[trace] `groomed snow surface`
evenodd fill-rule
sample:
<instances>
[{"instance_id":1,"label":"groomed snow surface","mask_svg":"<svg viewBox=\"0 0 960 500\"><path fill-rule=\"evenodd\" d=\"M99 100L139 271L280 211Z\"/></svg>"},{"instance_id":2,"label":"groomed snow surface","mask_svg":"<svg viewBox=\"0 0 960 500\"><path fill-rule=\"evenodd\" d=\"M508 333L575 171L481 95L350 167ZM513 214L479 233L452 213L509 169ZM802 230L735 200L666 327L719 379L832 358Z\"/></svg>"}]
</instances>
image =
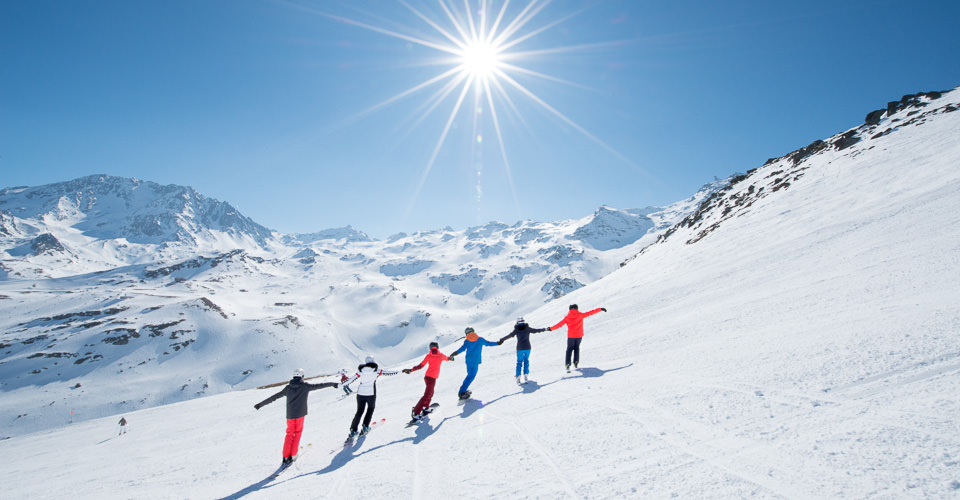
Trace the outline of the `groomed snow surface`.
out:
<instances>
[{"instance_id":1,"label":"groomed snow surface","mask_svg":"<svg viewBox=\"0 0 960 500\"><path fill-rule=\"evenodd\" d=\"M843 151L830 150L808 160L811 167L788 188L757 201L745 215L729 219L697 243L687 244L690 235L676 234L603 279L525 316L534 328L553 325L573 302L583 310L604 306L610 310L587 319L580 370L567 375L562 365L566 329L533 335L532 382L522 387L513 382L515 341L484 349L484 362L472 387L475 400L459 406L455 394L465 372L462 358L443 366L434 400L441 405L425 424L405 429L410 409L423 390L422 372L381 378L375 418L387 420L353 446L341 449L355 405L332 388L313 392L302 442L306 450L292 468L273 481L267 477L279 464L285 424L282 400L257 411L252 406L276 390L239 391L127 414L128 434L117 437L119 415L0 441L0 480L4 498L958 498L960 492L960 249L960 113L945 113L918 127L907 128ZM508 324L480 335L495 340L511 331ZM388 368L412 367L419 359Z\"/></svg>"}]
</instances>

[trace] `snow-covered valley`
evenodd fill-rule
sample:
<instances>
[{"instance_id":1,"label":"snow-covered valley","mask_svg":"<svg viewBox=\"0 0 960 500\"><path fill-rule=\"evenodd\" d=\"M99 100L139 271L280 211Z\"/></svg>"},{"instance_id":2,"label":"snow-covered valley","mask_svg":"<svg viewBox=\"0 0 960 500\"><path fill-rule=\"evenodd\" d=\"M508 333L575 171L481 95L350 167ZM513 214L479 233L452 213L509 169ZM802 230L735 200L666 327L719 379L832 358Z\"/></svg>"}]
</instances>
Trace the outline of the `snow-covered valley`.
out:
<instances>
[{"instance_id":1,"label":"snow-covered valley","mask_svg":"<svg viewBox=\"0 0 960 500\"><path fill-rule=\"evenodd\" d=\"M239 251L169 259L161 265L141 260L150 252L112 252L115 268L103 256L67 259L56 252L17 257L39 223L4 206L5 275L0 282L4 435L0 475L10 498L78 497L89 498L357 498L718 498L957 497L960 485L960 291L960 91L908 96L858 126L717 184L677 206L649 212L603 209L583 220L552 224L490 225L461 232L443 230L375 242L356 234L293 244L273 238L236 245ZM581 368L569 374L562 368L566 329L532 336L532 383L516 385L514 344L486 348L471 400L459 406L455 393L465 373L462 360L444 364L434 400L441 404L427 422L411 429L403 426L423 389L422 372L382 378L378 384L377 429L350 447L342 448L355 405L332 388L311 393L300 461L276 480L266 478L279 463L284 427L282 402L257 410L252 405L278 390L249 388L286 378L298 365L315 375L358 364L369 353L390 369L411 367L425 355L427 342L438 338L444 353L454 350L465 325L491 341L506 335L519 313L536 328L555 324L572 304L609 309L586 320ZM69 225L54 238L75 255L89 255L93 237ZM129 420L128 433L117 437L119 416ZM176 246L159 240L135 245Z\"/></svg>"}]
</instances>

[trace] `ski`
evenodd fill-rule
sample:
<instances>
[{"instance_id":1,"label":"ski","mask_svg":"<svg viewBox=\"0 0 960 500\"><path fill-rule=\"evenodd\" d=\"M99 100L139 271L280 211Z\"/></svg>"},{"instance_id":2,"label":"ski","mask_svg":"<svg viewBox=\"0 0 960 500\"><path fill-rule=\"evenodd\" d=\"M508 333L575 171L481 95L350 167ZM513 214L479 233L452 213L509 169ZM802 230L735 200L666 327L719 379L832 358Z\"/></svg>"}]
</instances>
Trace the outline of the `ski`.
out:
<instances>
[{"instance_id":1,"label":"ski","mask_svg":"<svg viewBox=\"0 0 960 500\"><path fill-rule=\"evenodd\" d=\"M334 404L339 402L353 395L354 394L346 394L339 396L330 402L329 404Z\"/></svg>"},{"instance_id":2,"label":"ski","mask_svg":"<svg viewBox=\"0 0 960 500\"><path fill-rule=\"evenodd\" d=\"M378 424L382 427L386 420L386 418L381 418L380 422L376 421L372 421L371 424L366 432L362 431L359 434L360 437L366 436L368 434L378 427Z\"/></svg>"},{"instance_id":3,"label":"ski","mask_svg":"<svg viewBox=\"0 0 960 500\"><path fill-rule=\"evenodd\" d=\"M268 478L272 480L275 479L284 471L289 468L292 463L293 462L289 463L285 463L280 466L276 471L272 473Z\"/></svg>"}]
</instances>

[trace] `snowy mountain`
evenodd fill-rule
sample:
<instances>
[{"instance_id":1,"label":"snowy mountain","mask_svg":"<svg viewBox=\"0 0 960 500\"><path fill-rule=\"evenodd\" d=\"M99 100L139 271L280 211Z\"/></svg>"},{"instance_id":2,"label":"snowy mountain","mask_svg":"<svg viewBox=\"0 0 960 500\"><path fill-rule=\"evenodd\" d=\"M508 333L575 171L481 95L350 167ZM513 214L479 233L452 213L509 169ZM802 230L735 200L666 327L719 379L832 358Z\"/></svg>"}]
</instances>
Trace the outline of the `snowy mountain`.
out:
<instances>
[{"instance_id":1,"label":"snowy mountain","mask_svg":"<svg viewBox=\"0 0 960 500\"><path fill-rule=\"evenodd\" d=\"M180 242L193 244L210 237L212 232L221 232L238 239L250 239L262 245L272 236L271 231L242 215L229 204L205 197L188 187L170 185L164 186L151 182L101 175L95 175L75 180L33 188L8 188L0 191L0 208L20 219L33 219L55 227L70 227L87 236L98 239L125 239L132 243Z\"/></svg>"},{"instance_id":2,"label":"snowy mountain","mask_svg":"<svg viewBox=\"0 0 960 500\"><path fill-rule=\"evenodd\" d=\"M960 92L911 96L867 119L867 123L734 177L727 187L704 199L668 233L603 277L571 292L561 301L532 300L524 315L535 328L557 323L571 302L609 310L586 319L580 368L567 374L562 366L565 330L532 336L532 381L519 387L513 380L515 358L513 341L486 349L470 402L457 404L455 393L465 372L460 360L443 364L434 399L441 404L427 422L410 429L402 425L424 387L419 373L382 378L378 384L377 429L350 447L342 445L355 406L331 388L312 393L299 461L275 481L267 476L279 462L284 429L282 401L255 411L252 406L277 390L234 390L177 404L133 411L118 407L130 423L128 435L117 436L117 414L66 425L71 401L60 399L57 384L109 406L115 398L90 387L104 383L122 391L124 378L102 375L77 386L72 380L32 386L29 392L4 389L5 408L46 397L46 412L60 411L63 427L0 441L0 473L9 497L352 498L365 497L550 498L957 498L960 438L955 415L960 413L960 295L958 291L960 243ZM429 281L458 258L440 252L401 256L400 250L423 249L449 237L473 265L445 285L468 288L475 277L490 278L478 251L495 260L528 244L535 253L558 242L538 242L537 230L571 236L587 219L560 228L523 223L513 228L495 224L462 234L443 231L400 237L380 249L332 256L356 263L399 252L387 272L406 279L382 296L420 295ZM132 298L59 320L36 318L18 328L68 321L73 325L116 322L122 306L146 317L170 307L179 323L153 325L165 337L195 320L218 325L221 311L241 324L242 307L220 308L185 299L187 283L221 293L228 287L196 278L212 271L230 280L260 266L275 273L284 267L240 253L168 274L186 279L196 269L204 269L187 282L165 281L163 308L152 312ZM163 362L165 369L184 378L184 391L213 393L194 374L207 362L233 373L242 350L211 329L180 351L195 359ZM25 281L16 289L3 281L5 312L32 319L41 301L82 302L81 278ZM351 282L335 284L317 306L331 319L386 315L394 306L381 301L350 304L347 296L366 297L365 272ZM302 358L288 351L272 375L281 380L304 359L318 373L340 365L323 361L319 349ZM305 300L281 283L263 280L243 294L288 292L283 301ZM489 340L508 334L512 317L477 330ZM380 360L386 368L411 367L425 353L422 345L406 359ZM140 396L165 387L158 377L137 383ZM244 342L269 344L265 320ZM411 317L409 325L432 323L440 312ZM295 322L283 315L291 305L276 305L276 321ZM225 350L218 361L199 356L213 348ZM461 344L443 338L444 353ZM114 368L125 373L143 368L135 364ZM369 350L380 359L396 349ZM594 248L573 248L587 257Z\"/></svg>"},{"instance_id":3,"label":"snowy mountain","mask_svg":"<svg viewBox=\"0 0 960 500\"><path fill-rule=\"evenodd\" d=\"M480 329L493 327L599 279L650 242L672 221L677 221L719 186L709 185L690 199L666 208L628 211L604 207L584 219L551 223L525 221L512 225L496 222L458 232L449 228L375 240L349 226L300 236L271 233L222 202L206 198L189 188L104 176L94 176L49 186L7 189L1 192L0 265L0 376L5 404L0 406L0 420L10 423L0 437L34 431L63 423L65 407L74 421L275 382L277 364L348 367L363 353L376 352L388 363L414 357L428 340L456 340L468 324ZM36 399L38 385L51 397ZM152 389L145 394L140 385L150 382Z\"/></svg>"}]
</instances>

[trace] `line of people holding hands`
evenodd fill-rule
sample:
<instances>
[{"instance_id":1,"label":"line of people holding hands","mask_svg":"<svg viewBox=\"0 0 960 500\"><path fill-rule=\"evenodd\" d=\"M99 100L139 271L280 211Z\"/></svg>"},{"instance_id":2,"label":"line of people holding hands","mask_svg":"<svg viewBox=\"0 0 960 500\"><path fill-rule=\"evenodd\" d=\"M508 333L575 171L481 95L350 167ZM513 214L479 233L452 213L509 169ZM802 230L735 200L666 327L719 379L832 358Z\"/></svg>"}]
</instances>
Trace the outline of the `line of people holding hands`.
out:
<instances>
[{"instance_id":1,"label":"line of people holding hands","mask_svg":"<svg viewBox=\"0 0 960 500\"><path fill-rule=\"evenodd\" d=\"M307 399L310 391L323 388L342 388L349 395L349 385L358 380L356 392L357 410L351 422L349 439L368 432L376 403L376 381L382 375L391 376L402 372L406 374L426 368L424 377L425 391L412 409L411 416L414 423L423 418L429 411L441 365L445 361L453 361L458 354L464 353L467 373L458 391L458 399L468 399L471 394L469 387L477 375L481 363L483 347L501 345L510 338L516 338L517 359L515 375L518 385L528 381L530 370L531 334L567 327L567 344L565 356L565 367L569 373L571 364L576 368L579 363L580 346L583 336L583 319L606 310L602 307L582 313L576 304L571 304L567 315L555 325L545 328L531 328L522 317L517 320L512 332L495 342L480 337L471 327L465 328L465 342L448 356L440 352L437 342L430 342L428 354L416 366L399 370L382 370L372 356L367 356L352 378L347 378L344 372L340 383L332 382L313 384L304 381L303 369L296 370L291 380L281 391L254 405L256 410L285 396L287 425L283 449L283 465L287 465L296 459L300 439L307 410Z\"/></svg>"}]
</instances>

